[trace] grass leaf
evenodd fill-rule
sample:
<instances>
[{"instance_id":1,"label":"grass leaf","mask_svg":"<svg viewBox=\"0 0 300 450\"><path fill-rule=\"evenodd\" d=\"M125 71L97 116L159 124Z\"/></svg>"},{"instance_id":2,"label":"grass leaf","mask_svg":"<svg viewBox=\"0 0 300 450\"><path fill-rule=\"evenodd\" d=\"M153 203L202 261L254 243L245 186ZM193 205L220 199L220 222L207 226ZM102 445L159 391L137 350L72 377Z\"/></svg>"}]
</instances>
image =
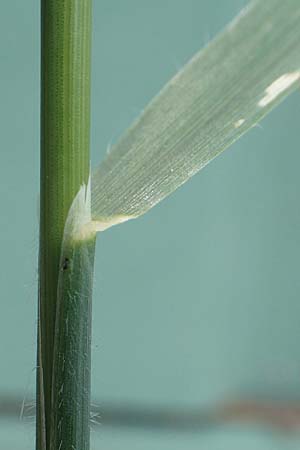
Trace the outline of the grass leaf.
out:
<instances>
[{"instance_id":1,"label":"grass leaf","mask_svg":"<svg viewBox=\"0 0 300 450\"><path fill-rule=\"evenodd\" d=\"M161 91L111 150L92 176L92 217L100 229L143 214L185 182L259 121L300 84L300 0L257 0L251 2L226 29L192 59Z\"/></svg>"}]
</instances>

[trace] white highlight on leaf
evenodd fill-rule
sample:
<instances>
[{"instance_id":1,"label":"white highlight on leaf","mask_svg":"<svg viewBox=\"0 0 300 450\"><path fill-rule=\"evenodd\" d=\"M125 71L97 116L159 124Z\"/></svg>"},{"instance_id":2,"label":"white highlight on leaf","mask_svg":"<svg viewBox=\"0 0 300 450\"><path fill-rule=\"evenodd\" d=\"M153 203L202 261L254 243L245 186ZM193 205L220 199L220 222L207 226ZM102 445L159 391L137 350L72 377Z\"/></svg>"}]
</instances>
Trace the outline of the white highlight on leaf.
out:
<instances>
[{"instance_id":1,"label":"white highlight on leaf","mask_svg":"<svg viewBox=\"0 0 300 450\"><path fill-rule=\"evenodd\" d=\"M258 105L261 107L265 107L274 100L282 93L300 79L300 71L293 72L287 73L281 76L270 85L265 91L265 96L259 101Z\"/></svg>"},{"instance_id":2,"label":"white highlight on leaf","mask_svg":"<svg viewBox=\"0 0 300 450\"><path fill-rule=\"evenodd\" d=\"M240 119L234 123L234 127L236 128L240 128L239 127L244 124L245 120L245 119L242 118Z\"/></svg>"},{"instance_id":3,"label":"white highlight on leaf","mask_svg":"<svg viewBox=\"0 0 300 450\"><path fill-rule=\"evenodd\" d=\"M244 7L233 19L228 25L227 27L229 31L230 31L234 30L235 26L239 24L240 20L245 16L247 15L247 14L252 8L254 6L253 3L249 3L248 5L244 6Z\"/></svg>"}]
</instances>

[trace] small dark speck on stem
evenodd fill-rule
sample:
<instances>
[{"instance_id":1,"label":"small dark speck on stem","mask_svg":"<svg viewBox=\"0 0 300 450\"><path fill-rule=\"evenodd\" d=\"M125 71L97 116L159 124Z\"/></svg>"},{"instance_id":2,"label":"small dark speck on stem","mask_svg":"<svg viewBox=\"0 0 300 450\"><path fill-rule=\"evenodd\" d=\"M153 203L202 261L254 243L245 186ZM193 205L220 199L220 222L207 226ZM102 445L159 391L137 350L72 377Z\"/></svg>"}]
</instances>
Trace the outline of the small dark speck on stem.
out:
<instances>
[{"instance_id":1,"label":"small dark speck on stem","mask_svg":"<svg viewBox=\"0 0 300 450\"><path fill-rule=\"evenodd\" d=\"M65 257L67 258L64 258L62 265L62 271L66 271L69 267L70 266L70 262L69 258Z\"/></svg>"}]
</instances>

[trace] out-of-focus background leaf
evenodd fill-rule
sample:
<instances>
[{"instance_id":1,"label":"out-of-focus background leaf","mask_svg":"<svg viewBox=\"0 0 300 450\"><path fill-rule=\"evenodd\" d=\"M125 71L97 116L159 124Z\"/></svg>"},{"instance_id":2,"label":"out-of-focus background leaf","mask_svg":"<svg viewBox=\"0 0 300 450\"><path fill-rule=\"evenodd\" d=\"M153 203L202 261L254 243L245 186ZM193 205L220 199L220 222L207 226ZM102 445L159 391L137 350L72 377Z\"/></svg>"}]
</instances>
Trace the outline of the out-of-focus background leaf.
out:
<instances>
[{"instance_id":1,"label":"out-of-focus background leaf","mask_svg":"<svg viewBox=\"0 0 300 450\"><path fill-rule=\"evenodd\" d=\"M300 243L298 193L300 189L299 168L299 127L300 95L296 93L246 136L173 195L140 219L106 231L98 239L94 303L93 340L93 397L101 409L101 403L128 404L150 407L209 407L215 403L240 398L300 400L299 251ZM1 362L0 395L25 397L25 417L22 421L0 419L0 448L22 450L33 449L34 429L28 418L34 387L38 228L39 110L39 2L12 0L3 6L0 19L1 93L1 165L0 275L1 285L0 346ZM92 150L94 164L173 74L245 5L239 0L152 0L105 0L94 3L94 38ZM93 426L93 448L111 450L124 449L251 450L297 449L300 443L299 436L264 427L233 424L225 427L210 427L197 432Z\"/></svg>"}]
</instances>

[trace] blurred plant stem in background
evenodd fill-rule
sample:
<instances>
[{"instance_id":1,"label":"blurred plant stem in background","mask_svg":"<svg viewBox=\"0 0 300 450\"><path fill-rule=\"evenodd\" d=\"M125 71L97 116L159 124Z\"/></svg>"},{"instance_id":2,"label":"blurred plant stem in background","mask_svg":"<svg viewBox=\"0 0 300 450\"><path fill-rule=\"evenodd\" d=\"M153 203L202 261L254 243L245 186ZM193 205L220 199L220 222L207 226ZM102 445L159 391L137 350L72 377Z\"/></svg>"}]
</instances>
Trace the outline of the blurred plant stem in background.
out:
<instances>
[{"instance_id":1,"label":"blurred plant stem in background","mask_svg":"<svg viewBox=\"0 0 300 450\"><path fill-rule=\"evenodd\" d=\"M117 428L147 429L165 431L171 430L178 431L200 431L209 427L216 427L226 424L242 422L246 425L259 424L267 427L271 426L285 431L298 432L300 428L300 402L296 402L248 399L243 401L234 401L207 408L156 407L149 407L141 405L119 403L98 402L100 406L95 406L95 401L91 413L91 420L95 424ZM27 407L21 397L8 397L0 397L0 419L19 419L26 420L27 417L34 417L34 403Z\"/></svg>"}]
</instances>

